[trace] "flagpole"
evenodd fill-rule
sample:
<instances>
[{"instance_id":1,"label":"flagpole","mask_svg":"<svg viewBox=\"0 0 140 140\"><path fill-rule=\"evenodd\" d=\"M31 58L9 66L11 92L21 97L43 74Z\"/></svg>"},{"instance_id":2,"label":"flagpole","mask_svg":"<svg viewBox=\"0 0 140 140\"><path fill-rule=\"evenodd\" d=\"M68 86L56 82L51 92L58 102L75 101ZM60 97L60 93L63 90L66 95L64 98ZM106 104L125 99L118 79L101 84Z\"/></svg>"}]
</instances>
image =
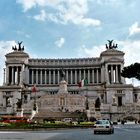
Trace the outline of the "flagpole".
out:
<instances>
[{"instance_id":1,"label":"flagpole","mask_svg":"<svg viewBox=\"0 0 140 140\"><path fill-rule=\"evenodd\" d=\"M34 91L34 104L33 109L35 112L37 108L36 101L36 95L37 89L36 91L36 86L35 84L32 90L33 93Z\"/></svg>"},{"instance_id":2,"label":"flagpole","mask_svg":"<svg viewBox=\"0 0 140 140\"><path fill-rule=\"evenodd\" d=\"M34 102L36 106L36 92L35 90L35 95L34 100L35 98Z\"/></svg>"},{"instance_id":3,"label":"flagpole","mask_svg":"<svg viewBox=\"0 0 140 140\"><path fill-rule=\"evenodd\" d=\"M35 112L37 108L36 99L36 89L35 91Z\"/></svg>"}]
</instances>

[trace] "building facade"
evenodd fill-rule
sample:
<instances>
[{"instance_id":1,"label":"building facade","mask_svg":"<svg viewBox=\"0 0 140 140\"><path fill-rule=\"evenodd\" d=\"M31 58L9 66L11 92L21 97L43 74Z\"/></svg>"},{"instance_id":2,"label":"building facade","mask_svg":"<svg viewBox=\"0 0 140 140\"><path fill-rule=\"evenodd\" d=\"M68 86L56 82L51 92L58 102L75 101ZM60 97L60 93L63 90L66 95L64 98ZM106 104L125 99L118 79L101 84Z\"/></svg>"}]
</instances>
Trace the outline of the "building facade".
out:
<instances>
[{"instance_id":1,"label":"building facade","mask_svg":"<svg viewBox=\"0 0 140 140\"><path fill-rule=\"evenodd\" d=\"M96 116L98 111L100 111L101 115L105 117L118 114L120 115L124 113L128 115L136 114L137 119L139 115L140 89L137 87L133 87L133 85L125 83L125 79L121 75L121 71L124 66L124 52L119 51L112 41L109 41L105 51L101 52L100 56L96 58L75 58L67 59L69 58L61 59L47 59L31 58L24 50L24 46L22 46L22 42L18 43L18 45L12 48L12 52L5 55L6 59L3 80L3 84L0 88L0 104L1 114L15 113L17 106L17 99L21 99L24 113L30 112L34 102L35 98L38 103L39 110L42 107L52 111L65 110L72 112L79 110L81 111L88 110L89 116ZM67 83L63 85L67 88L67 93L59 92L60 88L61 81L63 80ZM87 82L86 86L79 87L79 83L85 78ZM32 87L36 84L36 97L32 91ZM58 103L54 102L54 97L58 99ZM86 101L88 104L88 109L87 109L85 105ZM62 77L62 70L63 69L64 74ZM46 101L48 103L41 104Z\"/></svg>"}]
</instances>

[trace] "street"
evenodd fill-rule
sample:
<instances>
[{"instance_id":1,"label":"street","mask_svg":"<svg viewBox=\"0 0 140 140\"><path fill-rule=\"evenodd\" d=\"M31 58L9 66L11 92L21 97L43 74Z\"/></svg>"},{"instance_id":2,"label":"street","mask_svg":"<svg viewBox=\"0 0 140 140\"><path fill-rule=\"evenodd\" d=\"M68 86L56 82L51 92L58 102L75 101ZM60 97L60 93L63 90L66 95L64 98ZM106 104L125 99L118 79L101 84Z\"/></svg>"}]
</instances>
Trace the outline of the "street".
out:
<instances>
[{"instance_id":1,"label":"street","mask_svg":"<svg viewBox=\"0 0 140 140\"><path fill-rule=\"evenodd\" d=\"M114 134L100 134L94 135L93 130L92 128L82 129L77 129L53 130L34 131L0 131L0 140L119 140L139 140L140 138L140 125L138 124L128 124L130 125L124 124L126 125L116 125L115 128Z\"/></svg>"}]
</instances>

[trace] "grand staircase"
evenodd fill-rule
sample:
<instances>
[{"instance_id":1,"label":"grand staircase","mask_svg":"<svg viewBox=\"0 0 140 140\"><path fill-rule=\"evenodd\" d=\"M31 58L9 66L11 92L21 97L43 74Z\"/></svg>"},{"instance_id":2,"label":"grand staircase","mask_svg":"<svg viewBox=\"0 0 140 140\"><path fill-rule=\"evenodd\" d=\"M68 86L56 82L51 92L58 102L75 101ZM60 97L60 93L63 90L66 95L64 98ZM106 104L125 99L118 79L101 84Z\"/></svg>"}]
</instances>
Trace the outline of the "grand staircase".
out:
<instances>
[{"instance_id":1,"label":"grand staircase","mask_svg":"<svg viewBox=\"0 0 140 140\"><path fill-rule=\"evenodd\" d=\"M59 112L54 112L50 110L44 109L40 109L37 114L36 114L34 118L37 119L47 119L52 118L58 120L62 120L64 118L71 118L75 119L78 118L79 114L76 112L63 112L57 111Z\"/></svg>"},{"instance_id":2,"label":"grand staircase","mask_svg":"<svg viewBox=\"0 0 140 140\"><path fill-rule=\"evenodd\" d=\"M51 109L46 108L48 107L44 108L43 106L43 109L40 105L41 101L42 103L45 98L46 98L44 94L43 96L42 96L36 100L36 101L38 108L38 109L34 115L33 119L39 119L37 120L41 119L44 120L42 119L52 118L58 120L65 118L74 118L72 119L78 118L79 114L76 112L67 112L59 110ZM34 100L31 100L30 102L23 104L23 107L22 105L24 112L23 110L24 115L31 117L33 114L32 115L33 111Z\"/></svg>"}]
</instances>

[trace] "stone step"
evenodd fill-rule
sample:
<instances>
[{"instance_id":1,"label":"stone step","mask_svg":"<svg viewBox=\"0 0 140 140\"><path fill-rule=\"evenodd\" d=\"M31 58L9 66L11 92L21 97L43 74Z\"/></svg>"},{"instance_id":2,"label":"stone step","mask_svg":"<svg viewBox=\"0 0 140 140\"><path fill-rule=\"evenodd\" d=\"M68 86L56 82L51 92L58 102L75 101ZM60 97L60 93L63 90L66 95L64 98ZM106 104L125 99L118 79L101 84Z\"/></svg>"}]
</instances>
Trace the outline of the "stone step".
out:
<instances>
[{"instance_id":1,"label":"stone step","mask_svg":"<svg viewBox=\"0 0 140 140\"><path fill-rule=\"evenodd\" d=\"M39 111L35 116L34 118L76 118L80 115L78 113L74 112L73 113L69 112L54 112L49 110L43 109L41 110L39 110Z\"/></svg>"}]
</instances>

